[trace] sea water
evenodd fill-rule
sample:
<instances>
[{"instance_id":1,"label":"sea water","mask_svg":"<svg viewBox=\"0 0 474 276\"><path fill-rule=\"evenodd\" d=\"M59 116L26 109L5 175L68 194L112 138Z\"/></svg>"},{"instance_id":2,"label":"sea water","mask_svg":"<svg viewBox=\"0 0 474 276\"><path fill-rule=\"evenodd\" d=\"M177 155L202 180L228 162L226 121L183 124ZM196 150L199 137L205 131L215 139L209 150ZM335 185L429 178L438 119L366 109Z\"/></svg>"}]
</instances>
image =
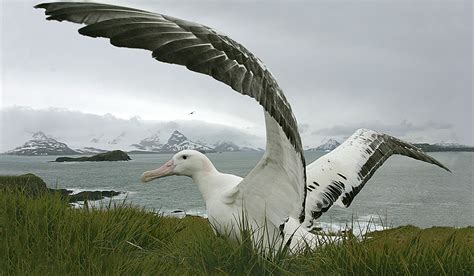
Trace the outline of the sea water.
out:
<instances>
[{"instance_id":1,"label":"sea water","mask_svg":"<svg viewBox=\"0 0 474 276\"><path fill-rule=\"evenodd\" d=\"M421 227L442 226L452 226L461 227L474 224L473 217L474 210L473 189L474 153L462 152L437 152L429 154L451 169L451 173L433 165L399 156L392 156L375 174L356 197L348 209L334 206L320 218L321 226L325 229L347 225L353 229L364 228L369 224L378 229L382 226L393 227L410 224ZM168 177L144 184L140 182L140 176L145 171L157 168L172 157L167 154L138 154L131 156L132 160L127 162L85 162L59 163L51 162L57 157L51 156L31 157L0 155L0 175L15 175L27 173L33 173L43 178L49 187L70 189L75 191L88 190L113 190L126 192L114 200L127 202L151 210L167 213L177 210L182 210L189 214L206 215L205 205L199 191L190 178L179 176ZM256 164L263 155L259 152L208 153L207 155L220 171L244 177ZM325 153L319 152L306 152L306 158L308 164Z\"/></svg>"}]
</instances>

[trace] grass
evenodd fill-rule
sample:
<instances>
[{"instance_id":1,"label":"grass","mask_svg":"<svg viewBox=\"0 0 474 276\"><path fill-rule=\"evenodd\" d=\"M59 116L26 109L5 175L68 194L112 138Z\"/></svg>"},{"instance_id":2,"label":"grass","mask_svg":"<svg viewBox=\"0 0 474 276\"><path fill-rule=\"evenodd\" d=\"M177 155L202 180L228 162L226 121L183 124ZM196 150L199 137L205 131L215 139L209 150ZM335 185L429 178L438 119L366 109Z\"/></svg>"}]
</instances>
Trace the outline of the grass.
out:
<instances>
[{"instance_id":1,"label":"grass","mask_svg":"<svg viewBox=\"0 0 474 276\"><path fill-rule=\"evenodd\" d=\"M473 275L474 227L458 229L447 227L435 227L427 229L420 229L413 226L406 226L374 233L362 240L350 238L339 244L329 244L316 250L308 250L296 255L282 253L271 257L262 257L247 240L239 244L214 235L207 221L199 217L188 217L181 219L160 216L125 204L114 206L105 206L101 209L94 208L76 209L68 208L65 200L58 195L44 194L36 197L26 196L20 192L13 190L0 192L0 275L36 275L45 274L72 275L163 274L171 275L220 274L282 275L293 274L324 275Z\"/></svg>"}]
</instances>

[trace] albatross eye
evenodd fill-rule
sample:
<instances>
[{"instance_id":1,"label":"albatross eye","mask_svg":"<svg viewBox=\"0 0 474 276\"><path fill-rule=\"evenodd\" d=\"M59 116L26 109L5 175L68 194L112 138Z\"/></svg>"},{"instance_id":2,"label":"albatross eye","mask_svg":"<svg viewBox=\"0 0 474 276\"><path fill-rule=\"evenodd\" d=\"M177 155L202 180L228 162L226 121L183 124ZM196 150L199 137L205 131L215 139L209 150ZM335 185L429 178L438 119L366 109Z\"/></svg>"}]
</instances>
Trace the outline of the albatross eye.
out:
<instances>
[{"instance_id":1,"label":"albatross eye","mask_svg":"<svg viewBox=\"0 0 474 276\"><path fill-rule=\"evenodd\" d=\"M187 159L187 156L185 155L182 156L183 159Z\"/></svg>"}]
</instances>

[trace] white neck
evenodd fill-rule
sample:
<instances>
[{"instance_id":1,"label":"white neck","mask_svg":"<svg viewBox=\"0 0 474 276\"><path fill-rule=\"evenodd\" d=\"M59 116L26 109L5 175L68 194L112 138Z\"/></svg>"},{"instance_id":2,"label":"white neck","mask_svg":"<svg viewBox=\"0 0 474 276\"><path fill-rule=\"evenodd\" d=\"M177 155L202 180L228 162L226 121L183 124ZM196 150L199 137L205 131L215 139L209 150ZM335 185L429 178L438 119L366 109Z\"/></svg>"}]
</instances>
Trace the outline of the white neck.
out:
<instances>
[{"instance_id":1,"label":"white neck","mask_svg":"<svg viewBox=\"0 0 474 276\"><path fill-rule=\"evenodd\" d=\"M223 174L218 171L213 167L213 170L208 170L197 172L192 175L192 179L197 186L203 197L206 202L213 197L217 195L219 190L220 190L225 186L222 180L224 174Z\"/></svg>"}]
</instances>

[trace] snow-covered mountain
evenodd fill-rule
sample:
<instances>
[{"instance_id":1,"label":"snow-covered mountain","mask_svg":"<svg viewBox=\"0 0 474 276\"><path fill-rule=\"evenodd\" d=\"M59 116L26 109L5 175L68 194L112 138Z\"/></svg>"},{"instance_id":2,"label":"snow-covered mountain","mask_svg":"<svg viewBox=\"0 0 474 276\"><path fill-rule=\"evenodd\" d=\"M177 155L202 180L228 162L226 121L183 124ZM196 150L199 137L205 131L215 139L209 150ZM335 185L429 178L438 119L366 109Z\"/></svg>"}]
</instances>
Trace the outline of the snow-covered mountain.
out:
<instances>
[{"instance_id":1,"label":"snow-covered mountain","mask_svg":"<svg viewBox=\"0 0 474 276\"><path fill-rule=\"evenodd\" d=\"M266 151L264 149L259 147L257 148L248 147L244 146L245 147L241 147L240 146L239 151L246 152L262 152Z\"/></svg>"},{"instance_id":2,"label":"snow-covered mountain","mask_svg":"<svg viewBox=\"0 0 474 276\"><path fill-rule=\"evenodd\" d=\"M107 150L95 148L93 147L81 147L83 148L75 149L75 151L81 154L95 154L107 152Z\"/></svg>"},{"instance_id":3,"label":"snow-covered mountain","mask_svg":"<svg viewBox=\"0 0 474 276\"><path fill-rule=\"evenodd\" d=\"M210 145L202 141L193 141L189 139L183 134L179 130L174 130L169 138L165 144L161 144L160 132L158 132L149 137L142 140L136 144L132 144L131 146L141 151L147 151L163 153L173 153L177 152L181 150L190 149L207 152L225 152L248 151L259 151L262 149L256 149L248 147L240 147L233 142L227 141L219 141L212 145Z\"/></svg>"},{"instance_id":4,"label":"snow-covered mountain","mask_svg":"<svg viewBox=\"0 0 474 276\"><path fill-rule=\"evenodd\" d=\"M254 148L246 146L240 147L236 143L228 141L219 141L212 145L204 142L190 140L178 130L174 130L164 145L161 141L164 137L160 130L150 136L142 139L135 133L120 132L119 135L95 135L83 142L77 140L71 147L64 143L55 140L49 137L42 132L35 133L32 139L27 142L22 146L6 152L6 154L29 155L59 155L82 154L92 155L118 149L128 152L139 153L175 153L187 149L197 150L203 152L235 152L239 151L250 152L264 151L260 148ZM132 142L139 140L138 144Z\"/></svg>"},{"instance_id":5,"label":"snow-covered mountain","mask_svg":"<svg viewBox=\"0 0 474 276\"><path fill-rule=\"evenodd\" d=\"M67 155L78 154L80 153L68 147L67 144L58 141L46 135L42 132L37 132L32 135L32 139L28 141L23 145L12 150L6 152L6 154L15 155L62 155Z\"/></svg>"},{"instance_id":6,"label":"snow-covered mountain","mask_svg":"<svg viewBox=\"0 0 474 276\"><path fill-rule=\"evenodd\" d=\"M100 143L102 138L103 138L104 135L103 134L101 135L100 136L91 138L90 143L92 143L96 144Z\"/></svg>"},{"instance_id":7,"label":"snow-covered mountain","mask_svg":"<svg viewBox=\"0 0 474 276\"><path fill-rule=\"evenodd\" d=\"M214 145L214 150L217 152L229 152L240 151L240 147L235 144L235 143L228 141L224 142L218 142L215 144Z\"/></svg>"},{"instance_id":8,"label":"snow-covered mountain","mask_svg":"<svg viewBox=\"0 0 474 276\"><path fill-rule=\"evenodd\" d=\"M163 145L159 151L159 152L166 153L173 153L178 152L182 150L189 149L207 152L212 151L214 151L214 149L210 147L194 142L190 140L180 132L176 129L171 135L167 143Z\"/></svg>"},{"instance_id":9,"label":"snow-covered mountain","mask_svg":"<svg viewBox=\"0 0 474 276\"><path fill-rule=\"evenodd\" d=\"M120 141L121 143L126 134L127 133L123 132L121 134L109 141L108 140L108 144L112 145L116 145L120 143Z\"/></svg>"},{"instance_id":10,"label":"snow-covered mountain","mask_svg":"<svg viewBox=\"0 0 474 276\"><path fill-rule=\"evenodd\" d=\"M340 144L339 142L333 139L329 139L319 146L318 147L309 149L309 151L331 151L338 147Z\"/></svg>"},{"instance_id":11,"label":"snow-covered mountain","mask_svg":"<svg viewBox=\"0 0 474 276\"><path fill-rule=\"evenodd\" d=\"M160 141L160 133L158 132L151 136L143 139L137 144L133 144L131 145L139 150L148 151L158 151L162 149L163 145Z\"/></svg>"}]
</instances>

